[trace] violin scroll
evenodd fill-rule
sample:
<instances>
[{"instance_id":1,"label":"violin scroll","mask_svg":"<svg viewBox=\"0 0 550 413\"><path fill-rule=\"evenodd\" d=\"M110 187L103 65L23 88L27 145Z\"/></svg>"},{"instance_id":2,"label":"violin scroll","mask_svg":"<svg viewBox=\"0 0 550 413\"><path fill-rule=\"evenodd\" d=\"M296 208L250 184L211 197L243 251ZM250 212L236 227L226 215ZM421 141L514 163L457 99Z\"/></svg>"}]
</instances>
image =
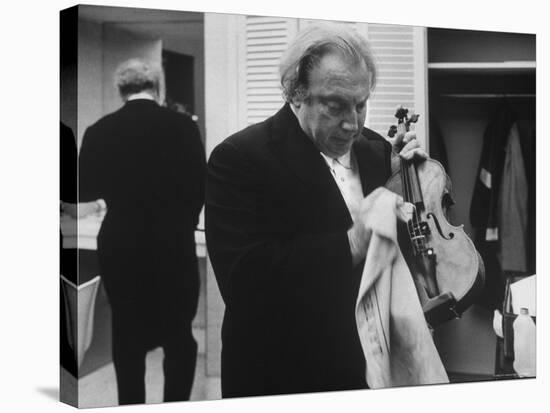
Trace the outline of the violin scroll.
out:
<instances>
[{"instance_id":1,"label":"violin scroll","mask_svg":"<svg viewBox=\"0 0 550 413\"><path fill-rule=\"evenodd\" d=\"M398 120L398 124L404 126L404 132L408 132L410 129L410 125L417 122L419 118L420 114L415 114L412 109L409 114L409 109L405 108L402 106L398 106L394 115ZM399 130L397 125L391 125L387 135L392 138L396 135Z\"/></svg>"}]
</instances>

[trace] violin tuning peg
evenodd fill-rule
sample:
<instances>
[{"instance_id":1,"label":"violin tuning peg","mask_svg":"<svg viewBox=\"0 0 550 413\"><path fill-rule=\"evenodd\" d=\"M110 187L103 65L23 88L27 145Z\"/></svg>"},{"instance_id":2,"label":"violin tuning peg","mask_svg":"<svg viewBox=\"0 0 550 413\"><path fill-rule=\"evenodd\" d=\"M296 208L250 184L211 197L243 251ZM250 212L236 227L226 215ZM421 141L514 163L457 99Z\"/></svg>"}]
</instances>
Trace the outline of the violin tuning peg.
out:
<instances>
[{"instance_id":1,"label":"violin tuning peg","mask_svg":"<svg viewBox=\"0 0 550 413\"><path fill-rule=\"evenodd\" d=\"M408 111L409 110L405 108L401 105L396 108L395 116L397 119L401 120L406 118Z\"/></svg>"},{"instance_id":2,"label":"violin tuning peg","mask_svg":"<svg viewBox=\"0 0 550 413\"><path fill-rule=\"evenodd\" d=\"M397 133L397 126L395 125L391 125L390 127L387 135L391 138L393 138Z\"/></svg>"}]
</instances>

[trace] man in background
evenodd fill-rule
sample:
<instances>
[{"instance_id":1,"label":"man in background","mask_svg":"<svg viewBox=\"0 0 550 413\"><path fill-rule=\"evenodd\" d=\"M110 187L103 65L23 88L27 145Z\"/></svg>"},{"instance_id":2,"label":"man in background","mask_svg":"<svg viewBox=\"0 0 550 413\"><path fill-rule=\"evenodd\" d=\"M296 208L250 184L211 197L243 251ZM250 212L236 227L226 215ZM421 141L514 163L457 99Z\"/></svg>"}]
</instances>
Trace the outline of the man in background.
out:
<instances>
[{"instance_id":1,"label":"man in background","mask_svg":"<svg viewBox=\"0 0 550 413\"><path fill-rule=\"evenodd\" d=\"M205 156L197 125L188 117L158 105L161 72L141 60L133 59L121 64L116 73L116 84L124 104L121 109L104 117L85 131L80 155L79 202L103 199L108 209L98 236L98 251L101 273L112 310L112 354L117 380L119 404L145 403L145 359L147 351L160 345L164 352L164 401L189 400L196 365L197 344L193 337L191 324L197 310L199 281L194 233L204 201Z\"/></svg>"}]
</instances>

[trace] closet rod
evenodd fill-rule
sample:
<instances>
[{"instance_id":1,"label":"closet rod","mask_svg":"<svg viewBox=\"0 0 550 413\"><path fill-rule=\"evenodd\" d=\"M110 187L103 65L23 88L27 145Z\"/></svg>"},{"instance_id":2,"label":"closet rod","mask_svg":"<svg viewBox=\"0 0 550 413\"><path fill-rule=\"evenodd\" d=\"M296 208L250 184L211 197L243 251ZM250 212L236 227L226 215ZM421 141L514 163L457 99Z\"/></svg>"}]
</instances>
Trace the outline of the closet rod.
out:
<instances>
[{"instance_id":1,"label":"closet rod","mask_svg":"<svg viewBox=\"0 0 550 413\"><path fill-rule=\"evenodd\" d=\"M465 93L461 94L442 94L441 96L445 97L456 98L526 98L535 97L537 94L529 93L515 93L503 94L481 93Z\"/></svg>"}]
</instances>

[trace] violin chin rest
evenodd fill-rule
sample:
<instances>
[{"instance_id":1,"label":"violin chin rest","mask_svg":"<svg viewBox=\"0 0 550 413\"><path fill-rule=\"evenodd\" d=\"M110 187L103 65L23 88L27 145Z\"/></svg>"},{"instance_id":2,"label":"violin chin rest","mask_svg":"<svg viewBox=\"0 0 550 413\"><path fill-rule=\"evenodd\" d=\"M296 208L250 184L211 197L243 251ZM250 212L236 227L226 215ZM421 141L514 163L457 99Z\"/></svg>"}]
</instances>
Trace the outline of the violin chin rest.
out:
<instances>
[{"instance_id":1,"label":"violin chin rest","mask_svg":"<svg viewBox=\"0 0 550 413\"><path fill-rule=\"evenodd\" d=\"M457 300L451 292L447 292L427 300L423 306L423 310L425 318L429 326L433 329L445 322L456 318L460 318L460 314L456 310Z\"/></svg>"}]
</instances>

